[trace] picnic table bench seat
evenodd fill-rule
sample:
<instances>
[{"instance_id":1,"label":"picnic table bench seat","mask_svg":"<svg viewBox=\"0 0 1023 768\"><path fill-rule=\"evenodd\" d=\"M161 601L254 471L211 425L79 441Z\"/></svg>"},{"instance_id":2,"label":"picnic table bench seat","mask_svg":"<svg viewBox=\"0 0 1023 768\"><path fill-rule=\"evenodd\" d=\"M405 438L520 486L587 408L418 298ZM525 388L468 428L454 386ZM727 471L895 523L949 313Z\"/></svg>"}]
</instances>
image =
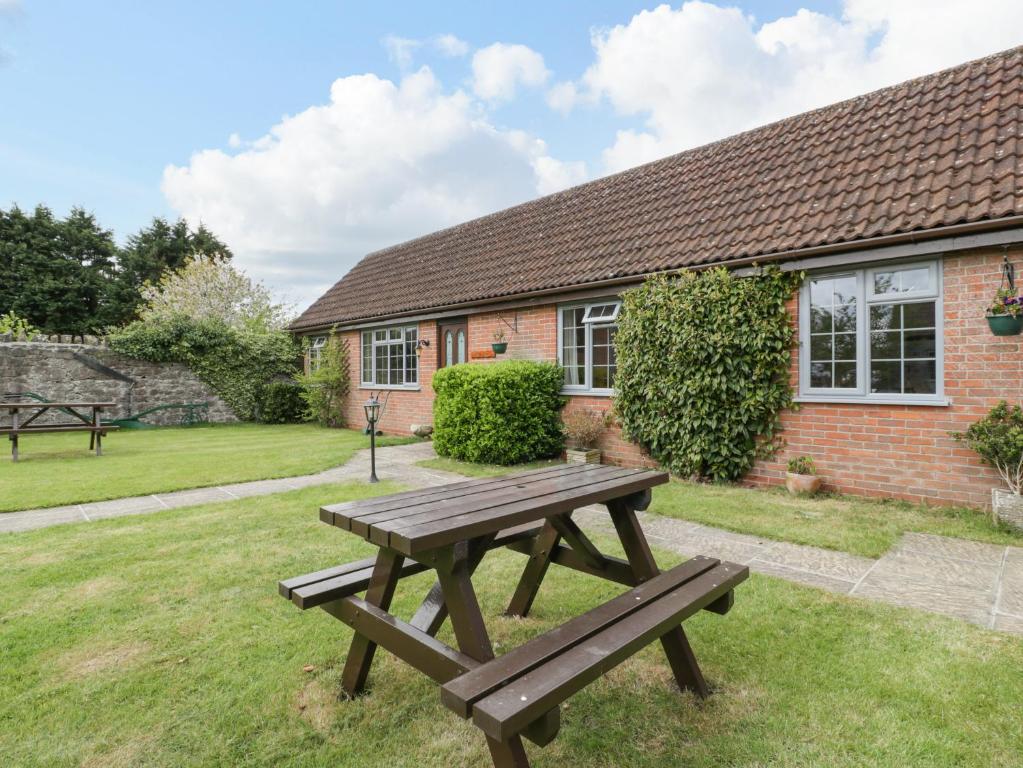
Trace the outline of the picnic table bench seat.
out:
<instances>
[{"instance_id":1,"label":"picnic table bench seat","mask_svg":"<svg viewBox=\"0 0 1023 768\"><path fill-rule=\"evenodd\" d=\"M81 402L57 402L41 400L10 399L19 396L9 395L0 401L0 411L7 411L11 421L10 425L0 425L0 435L7 435L11 445L13 462L17 462L19 458L19 436L35 434L75 432L88 432L90 436L90 450L95 450L97 456L102 455L102 439L110 432L118 430L119 426L101 423L101 411L105 408L113 407L115 403ZM46 424L33 422L52 410L56 410L74 418L76 421ZM26 420L20 417L24 411L32 414ZM83 410L91 410L91 416L82 413Z\"/></svg>"},{"instance_id":2,"label":"picnic table bench seat","mask_svg":"<svg viewBox=\"0 0 1023 768\"><path fill-rule=\"evenodd\" d=\"M734 587L748 577L748 567L704 557L695 557L549 632L446 683L441 690L442 703L461 717L470 718L485 734L501 742L507 742L574 694L702 609L724 615L731 607Z\"/></svg>"}]
</instances>

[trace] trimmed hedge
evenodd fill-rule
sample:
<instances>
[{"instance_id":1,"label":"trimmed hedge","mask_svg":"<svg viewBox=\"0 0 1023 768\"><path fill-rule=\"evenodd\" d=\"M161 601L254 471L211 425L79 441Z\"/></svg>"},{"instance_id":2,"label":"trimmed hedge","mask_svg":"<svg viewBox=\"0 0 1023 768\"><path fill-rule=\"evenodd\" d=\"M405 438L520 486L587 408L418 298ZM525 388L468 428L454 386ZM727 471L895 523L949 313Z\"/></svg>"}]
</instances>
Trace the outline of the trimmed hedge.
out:
<instances>
[{"instance_id":1,"label":"trimmed hedge","mask_svg":"<svg viewBox=\"0 0 1023 768\"><path fill-rule=\"evenodd\" d=\"M557 364L525 361L505 361L494 364L462 364L441 369L433 376L433 387L436 393L434 404L434 446L438 455L471 462L510 465L558 455L564 446L559 412L565 403L560 394L563 383L563 372Z\"/></svg>"},{"instance_id":2,"label":"trimmed hedge","mask_svg":"<svg viewBox=\"0 0 1023 768\"><path fill-rule=\"evenodd\" d=\"M299 423L306 420L306 407L302 396L303 388L297 381L290 379L278 379L266 383L260 391L258 399L258 420L264 423L271 424Z\"/></svg>"}]
</instances>

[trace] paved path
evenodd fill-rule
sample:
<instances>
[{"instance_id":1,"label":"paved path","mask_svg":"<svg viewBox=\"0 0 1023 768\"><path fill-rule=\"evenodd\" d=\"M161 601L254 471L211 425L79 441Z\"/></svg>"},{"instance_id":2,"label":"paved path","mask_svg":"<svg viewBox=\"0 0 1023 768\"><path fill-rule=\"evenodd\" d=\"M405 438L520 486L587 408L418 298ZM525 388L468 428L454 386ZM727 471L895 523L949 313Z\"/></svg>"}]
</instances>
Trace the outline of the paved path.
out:
<instances>
[{"instance_id":1,"label":"paved path","mask_svg":"<svg viewBox=\"0 0 1023 768\"><path fill-rule=\"evenodd\" d=\"M1023 548L993 545L925 534L906 533L895 548L878 560L823 549L769 540L657 515L641 514L642 526L653 544L684 555L704 554L750 565L751 570L833 592L946 614L990 628L1023 635ZM70 522L88 521L282 492L316 485L364 479L369 475L369 451L360 451L344 466L307 476L259 481L56 508L0 514L0 532L20 531ZM418 467L415 462L435 456L430 443L380 448L377 462L378 476L415 488L466 479L460 475ZM613 533L606 511L599 507L579 509L578 519L593 527Z\"/></svg>"}]
</instances>

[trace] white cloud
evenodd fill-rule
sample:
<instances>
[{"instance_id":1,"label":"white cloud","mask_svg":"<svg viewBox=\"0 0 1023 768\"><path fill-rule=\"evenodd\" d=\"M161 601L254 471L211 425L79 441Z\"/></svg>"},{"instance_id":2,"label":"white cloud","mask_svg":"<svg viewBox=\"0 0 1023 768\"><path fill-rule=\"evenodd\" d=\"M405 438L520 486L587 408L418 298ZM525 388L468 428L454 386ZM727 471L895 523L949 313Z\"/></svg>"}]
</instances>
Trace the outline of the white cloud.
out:
<instances>
[{"instance_id":1,"label":"white cloud","mask_svg":"<svg viewBox=\"0 0 1023 768\"><path fill-rule=\"evenodd\" d=\"M423 44L419 40L392 35L388 35L383 38L383 44L391 61L398 65L402 70L407 69L412 65L414 52Z\"/></svg>"},{"instance_id":2,"label":"white cloud","mask_svg":"<svg viewBox=\"0 0 1023 768\"><path fill-rule=\"evenodd\" d=\"M468 43L451 34L443 34L437 36L432 39L432 43L435 49L443 55L452 58L464 56L469 52L470 47Z\"/></svg>"},{"instance_id":3,"label":"white cloud","mask_svg":"<svg viewBox=\"0 0 1023 768\"><path fill-rule=\"evenodd\" d=\"M560 84L548 95L548 103L562 111L581 101L606 99L619 114L643 118L643 130L622 130L603 155L607 171L625 168L784 117L1023 43L1023 4L1016 0L989 0L981 5L974 0L846 0L841 20L807 10L760 25L737 8L725 8L702 2L687 2L677 9L665 5L637 14L627 23L593 33L595 60L583 75L576 95Z\"/></svg>"},{"instance_id":4,"label":"white cloud","mask_svg":"<svg viewBox=\"0 0 1023 768\"><path fill-rule=\"evenodd\" d=\"M23 12L23 5L21 0L0 0L0 16L5 15L13 16L18 15Z\"/></svg>"},{"instance_id":5,"label":"white cloud","mask_svg":"<svg viewBox=\"0 0 1023 768\"><path fill-rule=\"evenodd\" d=\"M542 86L547 80L549 73L540 54L526 46L517 44L495 43L474 53L472 61L473 78L472 87L478 97L491 101L507 101L514 97L519 86L534 87Z\"/></svg>"},{"instance_id":6,"label":"white cloud","mask_svg":"<svg viewBox=\"0 0 1023 768\"><path fill-rule=\"evenodd\" d=\"M572 110L580 100L580 95L576 86L573 82L559 82L550 88L547 93L546 98L547 104L556 111L566 114Z\"/></svg>"},{"instance_id":7,"label":"white cloud","mask_svg":"<svg viewBox=\"0 0 1023 768\"><path fill-rule=\"evenodd\" d=\"M482 215L584 179L585 167L552 159L544 143L522 132L499 130L482 118L478 105L463 91L445 92L430 70L425 67L396 83L371 75L344 77L332 83L329 102L283 119L267 134L234 153L212 148L195 153L187 165L166 167L161 188L171 207L193 222L203 220L236 251L238 262L256 278L286 290L294 300L311 301L367 252Z\"/></svg>"},{"instance_id":8,"label":"white cloud","mask_svg":"<svg viewBox=\"0 0 1023 768\"><path fill-rule=\"evenodd\" d=\"M240 136L237 132L234 132L229 135L228 140L228 146L233 149L241 148L243 142Z\"/></svg>"}]
</instances>

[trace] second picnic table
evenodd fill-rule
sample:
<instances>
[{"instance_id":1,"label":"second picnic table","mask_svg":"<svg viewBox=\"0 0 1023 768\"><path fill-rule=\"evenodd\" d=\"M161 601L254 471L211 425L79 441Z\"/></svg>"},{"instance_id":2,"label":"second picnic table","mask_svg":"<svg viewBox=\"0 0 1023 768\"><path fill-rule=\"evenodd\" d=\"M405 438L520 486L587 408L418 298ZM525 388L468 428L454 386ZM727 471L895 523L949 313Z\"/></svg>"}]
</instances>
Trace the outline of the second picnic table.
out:
<instances>
[{"instance_id":1,"label":"second picnic table","mask_svg":"<svg viewBox=\"0 0 1023 768\"><path fill-rule=\"evenodd\" d=\"M101 420L102 410L116 406L114 402L56 402L32 400L5 400L0 403L0 411L6 410L10 419L10 425L0 427L0 435L7 434L12 445L12 459L17 463L19 456L19 437L28 434L71 432L90 432L90 450L95 450L96 457L102 455L102 439L107 433L118 429L117 425L103 424ZM74 420L57 424L47 423L33 423L50 410L60 411ZM24 412L31 414L26 418L21 418ZM89 411L88 416L82 411Z\"/></svg>"},{"instance_id":2,"label":"second picnic table","mask_svg":"<svg viewBox=\"0 0 1023 768\"><path fill-rule=\"evenodd\" d=\"M649 505L652 488L669 480L664 472L595 465L561 465L502 477L472 480L366 500L322 507L320 520L362 537L380 548L375 557L280 581L279 593L303 609L319 607L356 630L341 679L342 691L351 698L363 692L378 644L442 685L442 703L484 731L495 767L528 767L521 736L543 747L555 737L560 727L560 703L650 643L659 639L678 685L704 698L709 691L680 622L702 609L724 615L732 606L734 587L748 577L747 567L698 556L667 572L659 571L635 512ZM470 578L487 552L503 546L529 557L506 613L519 616L527 615L551 563L631 587L622 595L497 658ZM605 504L626 555L625 560L602 553L572 519L573 510L592 504ZM387 612L400 578L433 569L438 579L409 622ZM449 616L458 645L457 651L434 637Z\"/></svg>"}]
</instances>

